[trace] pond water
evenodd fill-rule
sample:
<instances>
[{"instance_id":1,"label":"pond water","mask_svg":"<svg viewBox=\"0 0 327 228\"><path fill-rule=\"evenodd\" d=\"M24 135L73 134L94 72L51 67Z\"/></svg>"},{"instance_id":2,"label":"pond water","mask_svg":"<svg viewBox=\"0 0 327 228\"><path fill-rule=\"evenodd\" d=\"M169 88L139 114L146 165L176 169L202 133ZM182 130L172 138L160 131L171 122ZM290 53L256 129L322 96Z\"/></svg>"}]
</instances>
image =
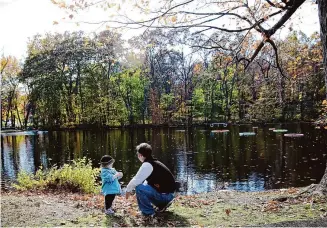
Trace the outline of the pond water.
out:
<instances>
[{"instance_id":1,"label":"pond water","mask_svg":"<svg viewBox=\"0 0 327 228\"><path fill-rule=\"evenodd\" d=\"M124 172L123 184L127 183L137 171L140 165L135 153L135 146L142 142L147 142L152 145L154 156L168 166L179 181L182 182L184 195L211 191L224 188L246 191L258 191L269 189L304 186L313 183L318 183L324 172L327 158L327 131L315 129L311 124L285 124L283 125L268 125L255 128L251 125L228 126L229 133L218 132L212 133L211 129L199 128L186 129L168 128L139 129L129 130L120 129L101 131L60 131L38 132L37 134L9 133L1 135L1 174L4 179L15 180L18 171L22 169L32 173L40 166L49 167L55 164L64 164L73 159L85 157L92 159L93 166L99 166L99 160L104 154L109 154L115 158L115 168ZM283 133L276 133L268 129L273 127L288 129L288 133L303 133L304 137L294 138L283 137ZM253 132L257 134L253 136L240 136L239 132Z\"/></svg>"}]
</instances>

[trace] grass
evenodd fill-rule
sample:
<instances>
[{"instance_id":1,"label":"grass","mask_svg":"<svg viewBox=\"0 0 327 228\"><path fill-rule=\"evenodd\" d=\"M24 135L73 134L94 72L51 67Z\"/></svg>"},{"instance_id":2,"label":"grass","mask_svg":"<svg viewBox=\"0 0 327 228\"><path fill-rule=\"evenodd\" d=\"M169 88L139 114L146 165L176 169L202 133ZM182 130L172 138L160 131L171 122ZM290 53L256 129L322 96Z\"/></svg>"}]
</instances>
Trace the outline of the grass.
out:
<instances>
[{"instance_id":1,"label":"grass","mask_svg":"<svg viewBox=\"0 0 327 228\"><path fill-rule=\"evenodd\" d=\"M96 194L57 194L37 192L32 192L26 193L20 192L7 195L2 195L2 216L3 226L45 226L49 227L58 226L63 226L70 227L81 226L90 227L95 226L110 227L115 226L119 227L132 226L182 227L201 226L227 227L232 226L270 226L274 224L281 226L284 224L291 226L327 226L327 203L326 198L314 198L311 196L306 196L298 198L290 198L282 203L274 199L281 196L291 196L297 192L297 188L285 191L279 190L273 191L250 193L231 191L222 191L196 195L192 196L178 196L170 208L165 212L157 215L155 219L151 220L145 220L138 214L138 207L135 199L127 200L121 196L115 198L114 205L117 214L113 216L106 216L103 211L104 200L102 195ZM61 212L61 216L51 217L54 210ZM66 213L71 213L68 217Z\"/></svg>"},{"instance_id":2,"label":"grass","mask_svg":"<svg viewBox=\"0 0 327 228\"><path fill-rule=\"evenodd\" d=\"M327 207L326 199L315 199L313 205L311 197L281 202L273 200L281 192L250 193L230 192L222 193L218 193L202 194L194 196L179 196L169 210L169 211L159 214L155 220L151 221L145 221L137 213L138 210L135 202L127 205L123 198L118 198L115 206L118 211L115 216L107 216L102 213L96 213L89 216L78 219L75 224L82 226L165 226L185 226L224 226L261 226L278 223L297 221L309 221L318 220L323 216L327 216L323 209ZM68 227L74 224L67 224ZM262 199L257 199L258 195Z\"/></svg>"},{"instance_id":3,"label":"grass","mask_svg":"<svg viewBox=\"0 0 327 228\"><path fill-rule=\"evenodd\" d=\"M120 226L159 226L163 227L218 226L263 226L275 224L293 226L327 226L327 199L309 195L303 195L295 198L301 189L294 188L270 191L258 192L221 191L189 196L177 196L174 202L167 212L159 214L152 220L146 220L140 215L135 197L129 200L119 196L114 200L115 216L107 216L103 213L104 197L96 192L97 187L93 181L98 170L93 169L88 162L84 159L72 163L61 168L48 171L40 171L34 175L21 174L17 188L24 191L2 195L2 218L5 226L88 226ZM50 220L46 217L53 212L55 208L60 212L70 213L69 217L64 214ZM54 179L59 193L55 194L47 192L48 187L54 184ZM69 193L74 188L80 189L78 194ZM277 200L284 196L284 201ZM92 194L85 194L84 192L92 192ZM90 185L87 180L92 180ZM39 210L41 204L42 211ZM69 191L60 191L64 189Z\"/></svg>"}]
</instances>

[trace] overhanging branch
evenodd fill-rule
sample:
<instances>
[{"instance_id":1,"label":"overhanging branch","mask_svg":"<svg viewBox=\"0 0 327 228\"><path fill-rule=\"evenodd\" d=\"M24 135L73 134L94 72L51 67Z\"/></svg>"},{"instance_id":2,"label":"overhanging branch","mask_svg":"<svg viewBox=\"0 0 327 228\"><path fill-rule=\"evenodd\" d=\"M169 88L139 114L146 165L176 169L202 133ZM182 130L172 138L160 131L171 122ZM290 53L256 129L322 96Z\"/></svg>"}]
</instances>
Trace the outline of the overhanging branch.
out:
<instances>
[{"instance_id":1,"label":"overhanging branch","mask_svg":"<svg viewBox=\"0 0 327 228\"><path fill-rule=\"evenodd\" d=\"M273 47L275 54L276 59L276 63L277 67L281 74L283 78L286 78L286 76L283 72L282 68L280 67L278 54L278 50L275 44L271 39L267 39L266 41Z\"/></svg>"}]
</instances>

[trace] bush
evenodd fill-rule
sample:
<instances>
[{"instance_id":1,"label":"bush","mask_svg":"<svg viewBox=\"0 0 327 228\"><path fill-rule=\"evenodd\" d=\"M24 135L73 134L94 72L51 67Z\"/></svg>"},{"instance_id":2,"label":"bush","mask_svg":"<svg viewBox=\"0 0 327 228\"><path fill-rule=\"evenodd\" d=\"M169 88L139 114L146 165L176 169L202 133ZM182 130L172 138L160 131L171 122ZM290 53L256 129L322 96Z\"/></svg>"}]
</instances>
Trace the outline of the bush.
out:
<instances>
[{"instance_id":1,"label":"bush","mask_svg":"<svg viewBox=\"0 0 327 228\"><path fill-rule=\"evenodd\" d=\"M327 127L327 100L324 100L322 103L321 109L321 113L319 117L315 122L316 125L325 126Z\"/></svg>"},{"instance_id":2,"label":"bush","mask_svg":"<svg viewBox=\"0 0 327 228\"><path fill-rule=\"evenodd\" d=\"M92 168L91 162L85 158L72 161L72 164L65 164L62 168L53 167L50 169L45 171L41 168L37 171L35 175L26 173L25 171L19 172L17 180L18 184L14 184L14 187L19 190L25 190L48 189L63 190L71 192L93 193L97 193L100 191L100 187L96 183L96 178L99 174L100 168Z\"/></svg>"},{"instance_id":3,"label":"bush","mask_svg":"<svg viewBox=\"0 0 327 228\"><path fill-rule=\"evenodd\" d=\"M45 182L44 179L39 179L38 177L42 171L39 170L35 175L27 173L28 172L23 171L19 172L18 175L17 180L18 184L13 184L14 187L19 190L30 190L42 188L45 186Z\"/></svg>"}]
</instances>

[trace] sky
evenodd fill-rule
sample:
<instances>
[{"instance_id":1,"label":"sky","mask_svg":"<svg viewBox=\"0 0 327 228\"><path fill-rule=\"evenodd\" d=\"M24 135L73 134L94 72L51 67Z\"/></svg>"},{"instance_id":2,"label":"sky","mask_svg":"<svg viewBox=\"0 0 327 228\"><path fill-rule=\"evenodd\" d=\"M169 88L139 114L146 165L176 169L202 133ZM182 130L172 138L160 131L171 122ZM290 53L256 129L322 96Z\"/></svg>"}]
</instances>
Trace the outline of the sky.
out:
<instances>
[{"instance_id":1,"label":"sky","mask_svg":"<svg viewBox=\"0 0 327 228\"><path fill-rule=\"evenodd\" d=\"M5 56L12 55L22 60L26 55L27 45L28 39L39 33L40 34L44 34L47 32L58 32L83 30L87 33L101 30L98 25L93 25L81 24L78 26L69 20L62 21L62 18L67 16L64 11L52 4L50 0L0 0L0 26L1 30L0 43L0 54ZM301 30L308 35L319 30L317 7L306 2L296 13L297 14L291 18L302 16L310 19L302 20L294 20L287 23L289 24L293 23L293 30ZM92 21L103 20L106 16L104 11L94 11L86 12L80 15L81 18L86 21ZM283 36L289 31L286 26L283 30L276 35ZM125 34L125 38L129 38L136 31L130 31ZM52 23L57 20L59 24L55 25Z\"/></svg>"}]
</instances>

